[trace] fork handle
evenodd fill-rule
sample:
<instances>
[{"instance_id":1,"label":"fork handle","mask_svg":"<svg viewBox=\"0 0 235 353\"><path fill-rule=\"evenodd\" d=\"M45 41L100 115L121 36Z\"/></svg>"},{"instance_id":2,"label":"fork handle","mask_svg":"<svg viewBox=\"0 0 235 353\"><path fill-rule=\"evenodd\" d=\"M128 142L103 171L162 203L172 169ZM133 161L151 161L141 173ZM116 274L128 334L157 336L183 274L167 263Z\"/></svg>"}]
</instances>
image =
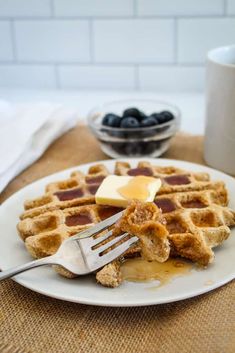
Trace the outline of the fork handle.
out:
<instances>
[{"instance_id":1,"label":"fork handle","mask_svg":"<svg viewBox=\"0 0 235 353\"><path fill-rule=\"evenodd\" d=\"M55 256L50 256L48 257L47 257L36 260L30 262L4 271L0 272L0 281L4 280L13 276L21 273L34 268L45 265L51 265L56 264L59 262L53 257Z\"/></svg>"}]
</instances>

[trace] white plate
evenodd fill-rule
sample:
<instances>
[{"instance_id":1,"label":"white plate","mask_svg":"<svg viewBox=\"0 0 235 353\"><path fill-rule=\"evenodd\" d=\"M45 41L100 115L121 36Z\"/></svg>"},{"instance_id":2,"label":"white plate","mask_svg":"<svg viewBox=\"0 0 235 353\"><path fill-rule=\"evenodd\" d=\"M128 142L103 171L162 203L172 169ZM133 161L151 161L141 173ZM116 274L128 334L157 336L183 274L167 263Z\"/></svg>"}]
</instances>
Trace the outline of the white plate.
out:
<instances>
[{"instance_id":1,"label":"white plate","mask_svg":"<svg viewBox=\"0 0 235 353\"><path fill-rule=\"evenodd\" d=\"M68 301L80 303L104 306L140 306L167 303L184 299L196 296L221 286L230 281L235 277L234 259L235 247L235 229L233 229L230 237L223 245L215 250L215 261L205 270L192 270L191 274L176 278L166 285L156 289L158 282L156 281L145 283L138 283L124 282L120 287L113 289L103 287L95 283L95 276L82 277L72 280L63 278L57 274L50 268L39 268L26 272L15 277L15 281L28 288L39 293L52 297ZM1 235L0 240L0 267L3 271L8 268L32 260L25 249L23 242L19 239L16 230L19 215L23 210L23 204L24 200L36 197L43 194L44 188L47 183L66 178L70 175L71 171L79 169L85 173L91 164L87 164L78 167L65 170L37 181L27 186L16 193L1 205L0 212ZM161 166L168 165L173 165L177 167L193 171L209 172L211 176L212 180L223 180L228 188L230 197L230 206L235 209L235 183L234 179L221 172L195 164L181 161L164 159L149 159L150 162ZM111 171L113 171L115 160L101 161ZM139 160L135 159L127 160L134 167Z\"/></svg>"}]
</instances>

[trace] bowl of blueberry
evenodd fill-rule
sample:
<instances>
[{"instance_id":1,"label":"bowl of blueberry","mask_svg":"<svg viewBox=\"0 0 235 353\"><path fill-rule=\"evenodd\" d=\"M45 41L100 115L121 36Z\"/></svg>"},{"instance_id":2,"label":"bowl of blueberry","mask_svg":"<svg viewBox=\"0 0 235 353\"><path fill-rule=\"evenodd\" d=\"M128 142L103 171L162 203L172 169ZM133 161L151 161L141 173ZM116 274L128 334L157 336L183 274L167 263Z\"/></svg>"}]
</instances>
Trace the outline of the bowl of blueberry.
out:
<instances>
[{"instance_id":1,"label":"bowl of blueberry","mask_svg":"<svg viewBox=\"0 0 235 353\"><path fill-rule=\"evenodd\" d=\"M164 153L169 148L170 140L178 130L180 125L180 111L176 106L163 102L151 100L141 100L127 100L110 102L95 108L88 114L88 124L92 132L100 142L103 152L112 158L135 157L157 157Z\"/></svg>"}]
</instances>

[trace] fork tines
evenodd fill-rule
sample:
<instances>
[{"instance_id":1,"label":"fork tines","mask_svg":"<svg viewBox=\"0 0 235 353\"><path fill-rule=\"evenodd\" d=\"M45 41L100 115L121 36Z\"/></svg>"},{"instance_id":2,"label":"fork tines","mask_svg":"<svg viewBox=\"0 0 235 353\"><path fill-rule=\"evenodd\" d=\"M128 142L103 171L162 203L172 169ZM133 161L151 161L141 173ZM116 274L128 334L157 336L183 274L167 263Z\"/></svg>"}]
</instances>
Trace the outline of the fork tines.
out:
<instances>
[{"instance_id":1,"label":"fork tines","mask_svg":"<svg viewBox=\"0 0 235 353\"><path fill-rule=\"evenodd\" d=\"M130 246L138 241L138 238L127 233L123 233L117 236L113 237L113 230L107 229L112 226L122 215L123 211L118 213L90 228L70 238L71 239L76 242L80 249L85 263L90 272L92 272L104 266L119 257L128 250ZM97 237L93 237L102 232L104 233Z\"/></svg>"},{"instance_id":2,"label":"fork tines","mask_svg":"<svg viewBox=\"0 0 235 353\"><path fill-rule=\"evenodd\" d=\"M124 233L118 236L113 237L112 230L110 230L103 235L95 239L92 237L88 237L80 239L76 239L76 243L77 242L82 254L84 262L86 263L87 268L89 268L89 272L92 272L104 266L109 263L118 258L128 250L130 246L138 241L138 237L132 236L128 233Z\"/></svg>"},{"instance_id":3,"label":"fork tines","mask_svg":"<svg viewBox=\"0 0 235 353\"><path fill-rule=\"evenodd\" d=\"M90 237L95 235L101 232L114 224L122 215L123 211L120 212L110 217L103 221L98 223L90 228L83 231L78 234L74 235L75 236L70 237L70 239L77 240Z\"/></svg>"}]
</instances>

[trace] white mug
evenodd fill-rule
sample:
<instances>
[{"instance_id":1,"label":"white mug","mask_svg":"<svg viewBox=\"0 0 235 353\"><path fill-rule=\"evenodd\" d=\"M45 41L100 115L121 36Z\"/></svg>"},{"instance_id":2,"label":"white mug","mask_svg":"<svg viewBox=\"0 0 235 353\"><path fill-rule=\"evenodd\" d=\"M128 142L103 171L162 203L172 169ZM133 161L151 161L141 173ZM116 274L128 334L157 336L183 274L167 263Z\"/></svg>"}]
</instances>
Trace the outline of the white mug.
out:
<instances>
[{"instance_id":1,"label":"white mug","mask_svg":"<svg viewBox=\"0 0 235 353\"><path fill-rule=\"evenodd\" d=\"M207 59L207 76L206 99L206 126L204 150L204 156L207 163L214 168L219 169L227 173L235 175L235 45L223 47L209 51Z\"/></svg>"}]
</instances>

